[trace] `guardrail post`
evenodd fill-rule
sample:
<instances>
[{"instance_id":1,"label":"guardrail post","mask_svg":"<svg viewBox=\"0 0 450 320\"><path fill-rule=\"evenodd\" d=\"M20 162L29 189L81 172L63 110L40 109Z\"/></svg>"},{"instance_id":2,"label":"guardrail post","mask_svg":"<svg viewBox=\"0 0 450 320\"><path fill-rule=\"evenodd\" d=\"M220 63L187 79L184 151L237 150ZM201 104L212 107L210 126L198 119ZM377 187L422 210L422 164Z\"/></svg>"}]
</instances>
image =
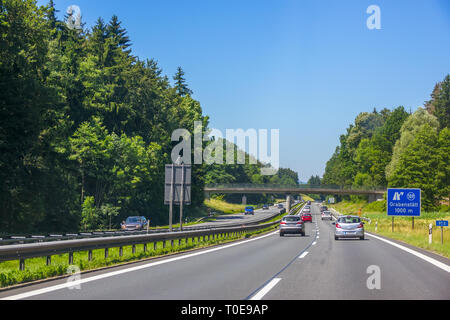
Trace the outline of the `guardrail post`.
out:
<instances>
[{"instance_id":1,"label":"guardrail post","mask_svg":"<svg viewBox=\"0 0 450 320\"><path fill-rule=\"evenodd\" d=\"M135 254L136 252L136 246L134 243L132 246L132 254Z\"/></svg>"},{"instance_id":2,"label":"guardrail post","mask_svg":"<svg viewBox=\"0 0 450 320\"><path fill-rule=\"evenodd\" d=\"M123 255L123 247L120 247L119 250L119 257L122 257Z\"/></svg>"},{"instance_id":3,"label":"guardrail post","mask_svg":"<svg viewBox=\"0 0 450 320\"><path fill-rule=\"evenodd\" d=\"M179 238L178 241L178 246L181 246L181 238Z\"/></svg>"},{"instance_id":4,"label":"guardrail post","mask_svg":"<svg viewBox=\"0 0 450 320\"><path fill-rule=\"evenodd\" d=\"M147 244L144 244L143 250L145 254L147 251Z\"/></svg>"},{"instance_id":5,"label":"guardrail post","mask_svg":"<svg viewBox=\"0 0 450 320\"><path fill-rule=\"evenodd\" d=\"M20 259L19 263L19 267L20 271L24 271L25 269L25 259Z\"/></svg>"},{"instance_id":6,"label":"guardrail post","mask_svg":"<svg viewBox=\"0 0 450 320\"><path fill-rule=\"evenodd\" d=\"M104 255L106 260L108 258L109 254L109 249L107 248L105 248L105 254Z\"/></svg>"},{"instance_id":7,"label":"guardrail post","mask_svg":"<svg viewBox=\"0 0 450 320\"><path fill-rule=\"evenodd\" d=\"M46 259L46 265L49 266L51 265L51 256L47 256Z\"/></svg>"},{"instance_id":8,"label":"guardrail post","mask_svg":"<svg viewBox=\"0 0 450 320\"><path fill-rule=\"evenodd\" d=\"M69 262L68 260L69 265L73 265L73 252L69 252Z\"/></svg>"},{"instance_id":9,"label":"guardrail post","mask_svg":"<svg viewBox=\"0 0 450 320\"><path fill-rule=\"evenodd\" d=\"M89 250L88 255L88 261L92 261L92 255L93 257L92 250Z\"/></svg>"},{"instance_id":10,"label":"guardrail post","mask_svg":"<svg viewBox=\"0 0 450 320\"><path fill-rule=\"evenodd\" d=\"M166 240L163 240L163 250L166 246Z\"/></svg>"},{"instance_id":11,"label":"guardrail post","mask_svg":"<svg viewBox=\"0 0 450 320\"><path fill-rule=\"evenodd\" d=\"M153 250L156 251L157 249L157 242L154 242L153 245Z\"/></svg>"},{"instance_id":12,"label":"guardrail post","mask_svg":"<svg viewBox=\"0 0 450 320\"><path fill-rule=\"evenodd\" d=\"M171 248L173 248L174 244L174 240L172 238L171 243Z\"/></svg>"}]
</instances>

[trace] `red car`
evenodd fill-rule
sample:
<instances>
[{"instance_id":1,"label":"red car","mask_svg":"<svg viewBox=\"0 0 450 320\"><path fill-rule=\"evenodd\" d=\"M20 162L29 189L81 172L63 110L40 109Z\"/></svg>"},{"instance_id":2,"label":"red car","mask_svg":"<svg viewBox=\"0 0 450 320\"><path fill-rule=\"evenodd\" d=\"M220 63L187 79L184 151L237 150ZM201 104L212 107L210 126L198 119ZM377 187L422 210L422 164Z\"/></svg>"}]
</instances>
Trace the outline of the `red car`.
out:
<instances>
[{"instance_id":1,"label":"red car","mask_svg":"<svg viewBox=\"0 0 450 320\"><path fill-rule=\"evenodd\" d=\"M312 224L312 215L308 213L306 213L302 215L302 221L305 222L311 222Z\"/></svg>"}]
</instances>

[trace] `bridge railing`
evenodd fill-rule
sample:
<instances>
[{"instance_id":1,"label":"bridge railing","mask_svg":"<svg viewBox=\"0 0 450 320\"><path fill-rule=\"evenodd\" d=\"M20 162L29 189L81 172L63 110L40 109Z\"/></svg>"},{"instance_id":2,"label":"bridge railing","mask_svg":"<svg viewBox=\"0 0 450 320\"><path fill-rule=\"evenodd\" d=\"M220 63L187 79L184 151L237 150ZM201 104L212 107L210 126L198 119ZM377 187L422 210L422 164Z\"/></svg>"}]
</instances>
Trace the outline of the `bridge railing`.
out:
<instances>
[{"instance_id":1,"label":"bridge railing","mask_svg":"<svg viewBox=\"0 0 450 320\"><path fill-rule=\"evenodd\" d=\"M240 188L251 189L297 189L300 191L304 189L325 189L344 190L367 191L378 191L387 189L384 187L371 187L367 186L357 187L353 186L325 185L321 185L301 184L297 185L267 184L238 183L237 183L233 183L229 184L209 184L205 185L205 189L238 189Z\"/></svg>"}]
</instances>

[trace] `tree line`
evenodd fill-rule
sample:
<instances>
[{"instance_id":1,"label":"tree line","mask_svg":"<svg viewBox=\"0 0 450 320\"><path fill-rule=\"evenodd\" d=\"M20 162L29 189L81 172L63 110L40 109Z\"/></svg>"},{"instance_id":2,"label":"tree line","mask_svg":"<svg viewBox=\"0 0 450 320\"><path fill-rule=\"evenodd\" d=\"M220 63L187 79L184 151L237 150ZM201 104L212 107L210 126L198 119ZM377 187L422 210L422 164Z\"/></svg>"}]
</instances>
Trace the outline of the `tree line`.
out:
<instances>
[{"instance_id":1,"label":"tree line","mask_svg":"<svg viewBox=\"0 0 450 320\"><path fill-rule=\"evenodd\" d=\"M360 113L344 134L340 138L340 143L331 158L327 163L325 173L321 182L325 184L331 184L344 186L384 188L393 187L422 188L422 204L425 210L437 210L443 204L448 204L450 192L450 127L450 75L448 75L435 86L431 96L431 100L425 102L424 106L413 113L407 112L402 105L392 110L385 109L378 111Z\"/></svg>"},{"instance_id":2,"label":"tree line","mask_svg":"<svg viewBox=\"0 0 450 320\"><path fill-rule=\"evenodd\" d=\"M181 66L171 79L165 75L154 59L141 59L133 54L131 41L119 18L114 15L107 23L100 17L92 28L71 28L57 17L57 11L52 0L45 6L38 6L36 0L1 0L0 5L0 232L45 232L90 230L117 226L126 216L141 215L151 218L152 224L168 224L167 209L163 202L164 186L164 163L171 163L171 151L176 143L170 140L174 129L183 128L193 131L195 121L202 121L205 133L208 129L209 117L203 114L200 102L194 99ZM204 183L239 182L257 182L298 183L298 176L289 169L280 170L279 174L270 178L259 175L259 170L264 164L252 165L194 165L192 176L192 206L187 208L187 215L195 213L204 204Z\"/></svg>"}]
</instances>

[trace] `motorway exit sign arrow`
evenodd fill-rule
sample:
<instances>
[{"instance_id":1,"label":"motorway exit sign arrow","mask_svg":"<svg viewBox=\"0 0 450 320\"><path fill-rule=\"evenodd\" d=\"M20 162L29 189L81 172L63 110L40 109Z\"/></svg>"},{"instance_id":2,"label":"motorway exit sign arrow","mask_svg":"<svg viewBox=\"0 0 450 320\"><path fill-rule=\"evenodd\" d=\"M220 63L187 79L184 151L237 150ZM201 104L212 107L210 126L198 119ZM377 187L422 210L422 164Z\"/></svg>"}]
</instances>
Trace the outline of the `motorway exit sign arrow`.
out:
<instances>
[{"instance_id":1,"label":"motorway exit sign arrow","mask_svg":"<svg viewBox=\"0 0 450 320\"><path fill-rule=\"evenodd\" d=\"M396 216L419 217L421 214L421 189L393 188L388 189L387 200L387 210L388 216Z\"/></svg>"}]
</instances>

